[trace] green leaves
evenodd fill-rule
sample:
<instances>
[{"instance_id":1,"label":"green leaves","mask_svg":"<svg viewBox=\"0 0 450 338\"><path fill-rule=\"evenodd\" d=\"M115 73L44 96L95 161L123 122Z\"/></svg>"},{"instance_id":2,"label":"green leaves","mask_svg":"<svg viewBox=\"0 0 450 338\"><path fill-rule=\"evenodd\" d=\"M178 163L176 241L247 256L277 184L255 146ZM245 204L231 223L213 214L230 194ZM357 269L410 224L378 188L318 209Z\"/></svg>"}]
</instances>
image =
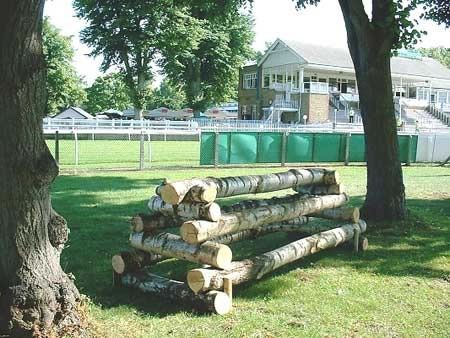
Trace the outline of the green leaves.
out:
<instances>
[{"instance_id":1,"label":"green leaves","mask_svg":"<svg viewBox=\"0 0 450 338\"><path fill-rule=\"evenodd\" d=\"M72 64L72 59L74 55L74 51L71 42L71 38L61 35L60 31L45 18L43 25L43 48L47 71L46 85L48 94L47 99L47 115L54 115L64 108L70 106L77 106L82 104L86 99L86 94L83 87L83 83Z\"/></svg>"}]
</instances>

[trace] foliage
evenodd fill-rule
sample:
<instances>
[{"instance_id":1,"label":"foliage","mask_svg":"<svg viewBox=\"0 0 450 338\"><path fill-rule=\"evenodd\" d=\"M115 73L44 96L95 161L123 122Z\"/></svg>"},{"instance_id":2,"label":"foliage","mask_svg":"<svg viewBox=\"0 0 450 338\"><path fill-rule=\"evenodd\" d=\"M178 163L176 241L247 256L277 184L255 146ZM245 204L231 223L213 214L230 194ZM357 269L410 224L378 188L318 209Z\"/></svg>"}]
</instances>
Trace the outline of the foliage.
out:
<instances>
[{"instance_id":1,"label":"foliage","mask_svg":"<svg viewBox=\"0 0 450 338\"><path fill-rule=\"evenodd\" d=\"M99 55L103 56L102 70L105 71L114 66L123 74L131 95L134 107L139 110L143 108L152 77L151 64L155 57L162 27L168 22L171 1L165 0L141 1L104 0L100 1L88 0L75 0L74 5L77 15L87 21L88 25L81 32L82 41L93 48L92 55Z\"/></svg>"},{"instance_id":2,"label":"foliage","mask_svg":"<svg viewBox=\"0 0 450 338\"><path fill-rule=\"evenodd\" d=\"M87 97L86 107L89 112L97 113L111 108L119 110L124 110L132 105L128 87L126 86L123 74L119 73L112 73L98 77L90 87L86 89Z\"/></svg>"},{"instance_id":3,"label":"foliage","mask_svg":"<svg viewBox=\"0 0 450 338\"><path fill-rule=\"evenodd\" d=\"M63 108L70 106L80 106L86 99L86 94L83 87L83 83L72 64L72 60L74 55L74 50L71 43L71 38L61 34L60 30L51 24L46 17L43 23L43 49L47 70L47 74L46 83L48 95L47 102L47 114L52 115L56 114Z\"/></svg>"},{"instance_id":4,"label":"foliage","mask_svg":"<svg viewBox=\"0 0 450 338\"><path fill-rule=\"evenodd\" d=\"M166 107L170 109L176 110L181 109L186 107L186 97L183 91L179 87L175 86L166 79L160 84L160 87L154 90L150 94L146 108L150 110L161 107Z\"/></svg>"},{"instance_id":5,"label":"foliage","mask_svg":"<svg viewBox=\"0 0 450 338\"><path fill-rule=\"evenodd\" d=\"M449 69L450 67L450 48L440 47L434 47L432 48L422 48L420 49L420 53L425 56L427 56L437 60L444 65L446 65Z\"/></svg>"},{"instance_id":6,"label":"foliage","mask_svg":"<svg viewBox=\"0 0 450 338\"><path fill-rule=\"evenodd\" d=\"M251 43L253 39L252 22L250 17L241 13L240 2L234 1L221 2L197 0L193 1L186 1L186 5L177 15L176 23L171 31L166 33L165 44L162 49L162 57L160 64L171 81L180 84L186 94L188 105L196 111L204 111L208 105L225 101L236 96L238 77L238 69L247 60L253 57ZM180 40L185 42L180 44Z\"/></svg>"},{"instance_id":7,"label":"foliage","mask_svg":"<svg viewBox=\"0 0 450 338\"><path fill-rule=\"evenodd\" d=\"M425 8L421 17L435 21L436 23L445 25L446 27L450 27L450 2L447 0L419 0L419 3L423 5Z\"/></svg>"}]
</instances>

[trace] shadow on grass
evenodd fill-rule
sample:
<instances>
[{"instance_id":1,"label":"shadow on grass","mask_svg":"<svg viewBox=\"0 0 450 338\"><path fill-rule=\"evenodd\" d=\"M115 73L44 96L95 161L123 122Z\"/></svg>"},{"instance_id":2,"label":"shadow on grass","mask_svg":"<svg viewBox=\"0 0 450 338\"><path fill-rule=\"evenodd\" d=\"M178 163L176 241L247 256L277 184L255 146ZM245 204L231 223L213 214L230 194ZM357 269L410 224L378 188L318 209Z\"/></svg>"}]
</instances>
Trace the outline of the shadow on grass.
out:
<instances>
[{"instance_id":1,"label":"shadow on grass","mask_svg":"<svg viewBox=\"0 0 450 338\"><path fill-rule=\"evenodd\" d=\"M128 305L153 316L163 316L177 312L190 310L189 306L179 304L125 288L113 288L110 258L120 251L129 249L128 242L128 219L135 214L146 210L146 202L162 179L131 179L122 177L84 176L61 176L52 189L54 208L66 217L72 230L69 244L62 256L61 264L66 271L71 272L77 277L77 285L81 291L103 307L116 307L120 305ZM278 277L297 268L306 269L316 266L331 267L349 267L364 272L392 276L412 276L426 278L448 278L450 263L450 200L414 199L407 201L411 213L407 221L395 224L378 224L376 228L369 228L367 235L370 242L370 248L367 252L356 254L344 246L318 253L279 269L262 279ZM292 241L292 237L279 233L263 237L257 240L247 241L232 245L234 255L237 260L272 250ZM254 298L277 297L282 289L290 287L290 282L279 277L276 282L247 284L239 287L236 294L241 298ZM154 267L153 272L179 280L184 280L186 273L194 264L177 260L169 260L161 263ZM363 196L351 198L350 203L356 206L362 204ZM246 198L244 196L240 198L227 199L226 205ZM435 263L444 257L447 261ZM238 291L245 288L245 292Z\"/></svg>"}]
</instances>

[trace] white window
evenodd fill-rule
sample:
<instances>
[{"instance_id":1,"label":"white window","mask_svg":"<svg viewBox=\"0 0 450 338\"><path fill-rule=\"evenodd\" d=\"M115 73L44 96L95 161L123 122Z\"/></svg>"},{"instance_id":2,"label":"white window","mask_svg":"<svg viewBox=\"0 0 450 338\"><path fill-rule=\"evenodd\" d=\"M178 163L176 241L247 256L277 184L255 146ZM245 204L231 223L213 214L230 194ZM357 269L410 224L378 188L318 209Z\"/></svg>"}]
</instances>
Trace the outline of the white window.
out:
<instances>
[{"instance_id":1,"label":"white window","mask_svg":"<svg viewBox=\"0 0 450 338\"><path fill-rule=\"evenodd\" d=\"M268 88L270 84L270 74L265 73L263 77L263 88Z\"/></svg>"},{"instance_id":2,"label":"white window","mask_svg":"<svg viewBox=\"0 0 450 338\"><path fill-rule=\"evenodd\" d=\"M252 89L256 88L256 73L251 73L247 74L244 74L243 83L243 88L246 89Z\"/></svg>"}]
</instances>

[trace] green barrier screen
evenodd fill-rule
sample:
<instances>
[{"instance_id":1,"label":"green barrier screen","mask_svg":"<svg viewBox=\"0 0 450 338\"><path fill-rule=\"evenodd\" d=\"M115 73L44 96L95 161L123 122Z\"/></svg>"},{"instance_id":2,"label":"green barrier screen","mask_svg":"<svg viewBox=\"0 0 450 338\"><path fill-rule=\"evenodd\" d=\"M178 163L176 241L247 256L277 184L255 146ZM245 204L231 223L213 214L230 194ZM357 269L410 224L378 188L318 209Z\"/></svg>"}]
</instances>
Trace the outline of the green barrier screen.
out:
<instances>
[{"instance_id":1,"label":"green barrier screen","mask_svg":"<svg viewBox=\"0 0 450 338\"><path fill-rule=\"evenodd\" d=\"M281 161L282 142L283 134L281 133L259 133L258 137L258 141L257 162L260 163L280 163Z\"/></svg>"},{"instance_id":2,"label":"green barrier screen","mask_svg":"<svg viewBox=\"0 0 450 338\"><path fill-rule=\"evenodd\" d=\"M218 134L218 164L241 164L264 163L281 163L282 156L283 132L223 132ZM316 162L344 162L347 135L338 133L287 133L285 158L287 163ZM210 165L214 164L216 132L205 132L201 134L200 157L200 165ZM352 134L349 138L349 151L348 158L349 162L365 162L365 147L364 134ZM399 135L399 145L400 159L404 164L408 159L408 149L411 163L415 161L417 149L417 135Z\"/></svg>"},{"instance_id":3,"label":"green barrier screen","mask_svg":"<svg viewBox=\"0 0 450 338\"><path fill-rule=\"evenodd\" d=\"M286 162L289 163L308 162L312 162L314 134L304 133L289 133L287 141L287 147Z\"/></svg>"},{"instance_id":4,"label":"green barrier screen","mask_svg":"<svg viewBox=\"0 0 450 338\"><path fill-rule=\"evenodd\" d=\"M229 163L233 164L237 164L256 163L257 157L257 143L258 133L231 133L230 154Z\"/></svg>"},{"instance_id":5,"label":"green barrier screen","mask_svg":"<svg viewBox=\"0 0 450 338\"><path fill-rule=\"evenodd\" d=\"M333 162L344 161L345 141L345 135L339 134L314 134L314 141L313 162Z\"/></svg>"}]
</instances>

